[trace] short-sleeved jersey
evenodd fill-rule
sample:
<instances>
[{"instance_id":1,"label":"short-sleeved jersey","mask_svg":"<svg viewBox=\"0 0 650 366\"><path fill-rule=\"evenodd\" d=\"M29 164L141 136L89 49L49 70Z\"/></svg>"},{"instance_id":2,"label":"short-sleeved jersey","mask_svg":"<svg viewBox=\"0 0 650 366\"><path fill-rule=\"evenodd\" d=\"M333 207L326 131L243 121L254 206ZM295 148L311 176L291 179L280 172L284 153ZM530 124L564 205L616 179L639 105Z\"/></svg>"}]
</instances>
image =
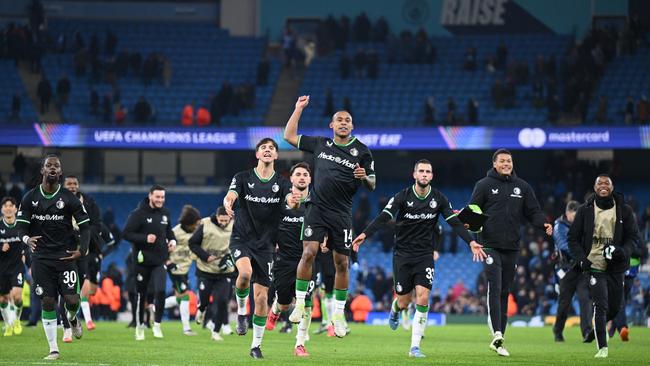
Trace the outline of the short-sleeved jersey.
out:
<instances>
[{"instance_id":1,"label":"short-sleeved jersey","mask_svg":"<svg viewBox=\"0 0 650 366\"><path fill-rule=\"evenodd\" d=\"M0 222L0 274L6 273L14 270L23 264L22 261L22 256L24 252L24 245L20 237L16 223L9 225L3 218ZM10 249L6 252L2 251L3 244L8 244Z\"/></svg>"},{"instance_id":2,"label":"short-sleeved jersey","mask_svg":"<svg viewBox=\"0 0 650 366\"><path fill-rule=\"evenodd\" d=\"M76 220L77 225L88 225L90 220L84 206L75 195L60 185L54 194L46 194L40 185L26 193L22 200L17 216L17 221L19 225L26 228L26 234L30 236L42 236L37 242L33 255L33 259L58 259L70 255L65 251L75 249L76 243L73 229L72 218Z\"/></svg>"},{"instance_id":3,"label":"short-sleeved jersey","mask_svg":"<svg viewBox=\"0 0 650 366\"><path fill-rule=\"evenodd\" d=\"M415 191L415 187L411 186L399 192L390 199L383 211L387 213L396 220L395 237L395 256L406 256L431 255L434 248L433 240L439 215L442 215L446 221L455 215L447 198L439 191L432 187L424 197L418 195Z\"/></svg>"},{"instance_id":4,"label":"short-sleeved jersey","mask_svg":"<svg viewBox=\"0 0 650 366\"><path fill-rule=\"evenodd\" d=\"M285 203L285 197L291 192L291 184L286 178L276 173L267 179L260 178L254 168L236 174L232 180L229 190L235 192L238 196L234 209L235 213L234 225L231 239L238 241L255 241L261 245L258 249L272 251L281 208Z\"/></svg>"},{"instance_id":5,"label":"short-sleeved jersey","mask_svg":"<svg viewBox=\"0 0 650 366\"><path fill-rule=\"evenodd\" d=\"M355 179L353 173L357 164L364 168L368 176L374 176L374 162L370 151L367 146L354 137L345 145L338 145L330 138L299 135L298 148L303 151L314 153L313 181L314 186L307 201L315 204L320 208L351 216L352 198L362 183L360 179Z\"/></svg>"},{"instance_id":6,"label":"short-sleeved jersey","mask_svg":"<svg viewBox=\"0 0 650 366\"><path fill-rule=\"evenodd\" d=\"M305 210L305 206L302 202L295 210L285 203L282 205L281 214L281 218L278 229L277 238L277 243L279 247L278 256L283 259L292 260L300 260L303 249L303 244L300 238L301 230L304 220Z\"/></svg>"}]
</instances>

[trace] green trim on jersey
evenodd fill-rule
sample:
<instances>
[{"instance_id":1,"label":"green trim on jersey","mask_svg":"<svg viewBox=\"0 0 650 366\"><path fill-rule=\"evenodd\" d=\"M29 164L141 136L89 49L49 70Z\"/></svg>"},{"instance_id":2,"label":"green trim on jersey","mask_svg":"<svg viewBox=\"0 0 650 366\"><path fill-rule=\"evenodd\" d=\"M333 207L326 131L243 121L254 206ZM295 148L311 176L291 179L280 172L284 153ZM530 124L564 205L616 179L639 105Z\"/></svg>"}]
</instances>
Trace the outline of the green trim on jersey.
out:
<instances>
[{"instance_id":1,"label":"green trim on jersey","mask_svg":"<svg viewBox=\"0 0 650 366\"><path fill-rule=\"evenodd\" d=\"M42 196L46 199L51 199L55 196L56 196L59 191L60 191L61 185L62 184L59 184L57 189L53 194L49 195L45 194L44 190L43 192L42 184L40 184L39 187L40 192Z\"/></svg>"},{"instance_id":2,"label":"green trim on jersey","mask_svg":"<svg viewBox=\"0 0 650 366\"><path fill-rule=\"evenodd\" d=\"M296 147L296 148L300 149L300 144L302 136L303 135L298 135L298 141Z\"/></svg>"},{"instance_id":3,"label":"green trim on jersey","mask_svg":"<svg viewBox=\"0 0 650 366\"><path fill-rule=\"evenodd\" d=\"M274 170L273 173L270 177L265 179L263 178L257 173L256 168L253 168L253 170L258 179L262 182L265 183L269 182L275 175L276 173Z\"/></svg>"},{"instance_id":4,"label":"green trim on jersey","mask_svg":"<svg viewBox=\"0 0 650 366\"><path fill-rule=\"evenodd\" d=\"M16 222L19 220L15 219L14 218L14 223L12 224L7 223L7 222L4 217L2 220L5 225L9 228L12 228L16 226Z\"/></svg>"},{"instance_id":5,"label":"green trim on jersey","mask_svg":"<svg viewBox=\"0 0 650 366\"><path fill-rule=\"evenodd\" d=\"M384 212L390 215L392 220L393 218L394 220L394 216L393 215L389 210L385 209L381 211Z\"/></svg>"},{"instance_id":6,"label":"green trim on jersey","mask_svg":"<svg viewBox=\"0 0 650 366\"><path fill-rule=\"evenodd\" d=\"M17 222L22 222L27 224L31 224L31 222L27 220L21 219L16 219Z\"/></svg>"},{"instance_id":7,"label":"green trim on jersey","mask_svg":"<svg viewBox=\"0 0 650 366\"><path fill-rule=\"evenodd\" d=\"M445 218L445 221L447 221L454 217L459 216L457 215L459 214L455 213L451 215L447 218Z\"/></svg>"},{"instance_id":8,"label":"green trim on jersey","mask_svg":"<svg viewBox=\"0 0 650 366\"><path fill-rule=\"evenodd\" d=\"M85 223L90 221L89 217L88 219L86 219L82 221L77 223L77 227L78 226Z\"/></svg>"},{"instance_id":9,"label":"green trim on jersey","mask_svg":"<svg viewBox=\"0 0 650 366\"><path fill-rule=\"evenodd\" d=\"M430 195L432 191L432 187L430 186L429 185L429 190L425 196L423 197L419 195L418 194L415 188L415 185L412 185L412 190L416 197L420 200L424 200Z\"/></svg>"},{"instance_id":10,"label":"green trim on jersey","mask_svg":"<svg viewBox=\"0 0 650 366\"><path fill-rule=\"evenodd\" d=\"M237 191L230 189L229 188L228 192L232 192L236 194L238 198L239 195Z\"/></svg>"},{"instance_id":11,"label":"green trim on jersey","mask_svg":"<svg viewBox=\"0 0 650 366\"><path fill-rule=\"evenodd\" d=\"M351 136L351 138L349 142L345 144L338 144L333 138L332 140L335 145L341 147L346 147L353 143L355 140L356 142L356 136Z\"/></svg>"}]
</instances>

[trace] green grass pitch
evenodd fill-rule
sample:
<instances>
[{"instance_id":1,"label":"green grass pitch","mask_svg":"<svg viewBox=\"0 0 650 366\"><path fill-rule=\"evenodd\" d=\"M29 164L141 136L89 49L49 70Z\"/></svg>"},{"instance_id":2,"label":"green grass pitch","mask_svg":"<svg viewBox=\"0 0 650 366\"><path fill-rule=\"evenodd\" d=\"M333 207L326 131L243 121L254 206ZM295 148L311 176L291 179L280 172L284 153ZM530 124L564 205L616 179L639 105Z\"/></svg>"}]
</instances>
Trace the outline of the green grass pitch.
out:
<instances>
[{"instance_id":1,"label":"green grass pitch","mask_svg":"<svg viewBox=\"0 0 650 366\"><path fill-rule=\"evenodd\" d=\"M565 329L566 342L558 344L553 341L551 328L509 328L506 334L506 348L512 353L510 358L499 357L488 348L490 338L487 325L451 325L427 328L421 347L426 359L409 359L410 332L400 328L393 332L386 326L371 326L352 324L352 333L343 339L329 338L324 335L310 335L311 339L306 346L311 355L308 359L299 359L292 354L296 333L282 334L277 331L266 332L263 344L264 360L252 360L248 354L253 330L245 336L228 335L223 342L211 342L209 330L200 330L197 337L182 336L180 322L163 322L164 339L154 339L150 330L146 330L146 341L135 342L133 328L127 329L124 323L97 322L97 329L91 332L85 331L83 338L67 345L61 342L62 330L57 331L61 358L56 361L43 361L48 349L42 326L26 328L21 336L0 337L0 365L56 364L61 365L240 365L244 364L285 365L300 365L304 364L348 366L355 365L462 365L560 365L564 366L583 365L650 365L650 329L638 327L631 328L630 342L624 343L617 336L609 341L609 359L597 360L593 358L597 350L595 344L581 344L578 327Z\"/></svg>"}]
</instances>

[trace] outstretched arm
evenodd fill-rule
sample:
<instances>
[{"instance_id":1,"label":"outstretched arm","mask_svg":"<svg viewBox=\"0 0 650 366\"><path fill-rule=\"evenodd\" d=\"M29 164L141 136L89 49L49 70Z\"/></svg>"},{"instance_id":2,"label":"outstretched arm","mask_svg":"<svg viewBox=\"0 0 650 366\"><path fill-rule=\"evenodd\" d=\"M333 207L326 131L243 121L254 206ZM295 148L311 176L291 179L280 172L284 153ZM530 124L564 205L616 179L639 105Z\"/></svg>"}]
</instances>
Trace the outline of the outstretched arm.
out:
<instances>
[{"instance_id":1,"label":"outstretched arm","mask_svg":"<svg viewBox=\"0 0 650 366\"><path fill-rule=\"evenodd\" d=\"M297 148L299 143L299 137L297 132L299 119L300 119L303 109L308 105L309 101L309 96L300 96L295 104L295 108L287 123L284 133L284 138L288 143Z\"/></svg>"}]
</instances>

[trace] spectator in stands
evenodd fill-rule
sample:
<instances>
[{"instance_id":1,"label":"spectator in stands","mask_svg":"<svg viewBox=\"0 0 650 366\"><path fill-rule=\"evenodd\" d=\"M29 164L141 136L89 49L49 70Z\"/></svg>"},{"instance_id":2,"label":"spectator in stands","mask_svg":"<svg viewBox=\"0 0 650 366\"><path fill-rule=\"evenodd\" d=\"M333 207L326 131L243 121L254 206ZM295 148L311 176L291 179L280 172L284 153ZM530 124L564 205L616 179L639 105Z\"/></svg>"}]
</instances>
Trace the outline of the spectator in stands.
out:
<instances>
[{"instance_id":1,"label":"spectator in stands","mask_svg":"<svg viewBox=\"0 0 650 366\"><path fill-rule=\"evenodd\" d=\"M539 54L536 59L534 67L534 76L536 80L542 80L546 75L546 63L543 55Z\"/></svg>"},{"instance_id":2,"label":"spectator in stands","mask_svg":"<svg viewBox=\"0 0 650 366\"><path fill-rule=\"evenodd\" d=\"M149 121L152 115L152 109L150 104L144 96L140 96L134 108L134 114L135 122L144 123Z\"/></svg>"},{"instance_id":3,"label":"spectator in stands","mask_svg":"<svg viewBox=\"0 0 650 366\"><path fill-rule=\"evenodd\" d=\"M373 79L373 80L378 78L379 74L379 57L377 52L373 49L368 52L367 57L367 74L368 78Z\"/></svg>"},{"instance_id":4,"label":"spectator in stands","mask_svg":"<svg viewBox=\"0 0 650 366\"><path fill-rule=\"evenodd\" d=\"M189 127L193 125L194 121L194 109L193 104L195 103L191 103L186 105L185 105L182 112L181 120L182 126Z\"/></svg>"},{"instance_id":5,"label":"spectator in stands","mask_svg":"<svg viewBox=\"0 0 650 366\"><path fill-rule=\"evenodd\" d=\"M473 125L477 125L478 123L478 117L479 111L478 109L479 105L477 101L473 98L468 99L467 110L467 118L469 123Z\"/></svg>"},{"instance_id":6,"label":"spectator in stands","mask_svg":"<svg viewBox=\"0 0 650 366\"><path fill-rule=\"evenodd\" d=\"M229 108L231 104L231 101L234 95L234 90L230 83L226 80L222 85L217 97L218 99L219 113L219 117L224 115L229 114Z\"/></svg>"},{"instance_id":7,"label":"spectator in stands","mask_svg":"<svg viewBox=\"0 0 650 366\"><path fill-rule=\"evenodd\" d=\"M371 32L371 25L370 21L365 12L363 12L356 17L353 26L354 39L356 42L363 43L369 42L371 40L369 39Z\"/></svg>"},{"instance_id":8,"label":"spectator in stands","mask_svg":"<svg viewBox=\"0 0 650 366\"><path fill-rule=\"evenodd\" d=\"M210 125L211 121L211 116L209 110L203 105L199 107L199 108L196 115L197 126L201 127L205 127Z\"/></svg>"},{"instance_id":9,"label":"spectator in stands","mask_svg":"<svg viewBox=\"0 0 650 366\"><path fill-rule=\"evenodd\" d=\"M101 77L102 65L100 60L98 56L92 57L91 55L90 63L91 69L91 73L90 78L92 83L96 83L100 82Z\"/></svg>"},{"instance_id":10,"label":"spectator in stands","mask_svg":"<svg viewBox=\"0 0 650 366\"><path fill-rule=\"evenodd\" d=\"M270 73L270 64L269 60L265 57L258 63L257 68L256 77L257 85L260 86L265 86L268 84L268 80Z\"/></svg>"},{"instance_id":11,"label":"spectator in stands","mask_svg":"<svg viewBox=\"0 0 650 366\"><path fill-rule=\"evenodd\" d=\"M13 183L12 188L8 191L9 196L13 197L18 202L19 199L22 199L23 195L23 192L17 183Z\"/></svg>"},{"instance_id":12,"label":"spectator in stands","mask_svg":"<svg viewBox=\"0 0 650 366\"><path fill-rule=\"evenodd\" d=\"M244 109L251 110L255 108L255 102L256 98L255 93L255 86L251 83L244 83L240 88L240 93L241 107Z\"/></svg>"},{"instance_id":13,"label":"spectator in stands","mask_svg":"<svg viewBox=\"0 0 650 366\"><path fill-rule=\"evenodd\" d=\"M329 117L333 116L335 107L334 106L333 97L331 88L328 87L325 92L325 100L323 114L324 117Z\"/></svg>"},{"instance_id":14,"label":"spectator in stands","mask_svg":"<svg viewBox=\"0 0 650 366\"><path fill-rule=\"evenodd\" d=\"M351 63L350 59L346 53L343 53L340 60L339 65L340 78L343 79L348 79L350 75L351 67Z\"/></svg>"},{"instance_id":15,"label":"spectator in stands","mask_svg":"<svg viewBox=\"0 0 650 366\"><path fill-rule=\"evenodd\" d=\"M496 50L496 68L500 69L504 69L507 63L507 59L508 51L503 41L501 41L498 46Z\"/></svg>"},{"instance_id":16,"label":"spectator in stands","mask_svg":"<svg viewBox=\"0 0 650 366\"><path fill-rule=\"evenodd\" d=\"M358 48L356 53L354 57L355 75L358 78L364 78L365 76L367 64L367 57L366 53L363 48Z\"/></svg>"},{"instance_id":17,"label":"spectator in stands","mask_svg":"<svg viewBox=\"0 0 650 366\"><path fill-rule=\"evenodd\" d=\"M429 96L425 101L424 112L424 123L427 125L431 126L435 125L436 121L436 114L435 99L433 96Z\"/></svg>"},{"instance_id":18,"label":"spectator in stands","mask_svg":"<svg viewBox=\"0 0 650 366\"><path fill-rule=\"evenodd\" d=\"M90 98L89 102L90 110L92 115L98 115L99 113L99 104L100 100L99 95L96 89L92 88L90 94Z\"/></svg>"},{"instance_id":19,"label":"spectator in stands","mask_svg":"<svg viewBox=\"0 0 650 366\"><path fill-rule=\"evenodd\" d=\"M112 99L110 93L106 93L108 94L105 94L102 100L102 118L104 123L110 123L112 116L112 105L111 101Z\"/></svg>"},{"instance_id":20,"label":"spectator in stands","mask_svg":"<svg viewBox=\"0 0 650 366\"><path fill-rule=\"evenodd\" d=\"M116 51L118 41L117 37L111 30L107 30L106 34L105 43L105 50L106 54L110 56L114 56Z\"/></svg>"},{"instance_id":21,"label":"spectator in stands","mask_svg":"<svg viewBox=\"0 0 650 366\"><path fill-rule=\"evenodd\" d=\"M117 81L117 75L115 57L111 57L106 60L104 67L105 82L110 85L115 86Z\"/></svg>"},{"instance_id":22,"label":"spectator in stands","mask_svg":"<svg viewBox=\"0 0 650 366\"><path fill-rule=\"evenodd\" d=\"M343 99L343 110L347 111L350 114L354 113L352 111L351 101L349 97L347 96L346 95Z\"/></svg>"},{"instance_id":23,"label":"spectator in stands","mask_svg":"<svg viewBox=\"0 0 650 366\"><path fill-rule=\"evenodd\" d=\"M158 67L158 60L156 55L152 53L147 57L143 63L142 68L142 79L145 86L149 86L153 80L156 76Z\"/></svg>"},{"instance_id":24,"label":"spectator in stands","mask_svg":"<svg viewBox=\"0 0 650 366\"><path fill-rule=\"evenodd\" d=\"M74 57L75 73L76 77L80 77L86 74L87 66L87 61L88 57L86 49L83 47L81 47L76 50Z\"/></svg>"},{"instance_id":25,"label":"spectator in stands","mask_svg":"<svg viewBox=\"0 0 650 366\"><path fill-rule=\"evenodd\" d=\"M382 43L386 42L387 37L390 32L389 25L385 17L381 16L375 23L373 31L373 41L378 43Z\"/></svg>"},{"instance_id":26,"label":"spectator in stands","mask_svg":"<svg viewBox=\"0 0 650 366\"><path fill-rule=\"evenodd\" d=\"M282 45L285 61L285 67L292 67L295 58L296 50L296 36L292 29L287 26L284 31Z\"/></svg>"},{"instance_id":27,"label":"spectator in stands","mask_svg":"<svg viewBox=\"0 0 650 366\"><path fill-rule=\"evenodd\" d=\"M219 104L219 100L217 96L213 94L211 94L210 99L210 112L212 119L213 123L216 127L220 125L221 112Z\"/></svg>"},{"instance_id":28,"label":"spectator in stands","mask_svg":"<svg viewBox=\"0 0 650 366\"><path fill-rule=\"evenodd\" d=\"M118 76L123 77L126 75L129 67L129 54L128 49L125 48L118 54L115 60L115 68L118 75Z\"/></svg>"},{"instance_id":29,"label":"spectator in stands","mask_svg":"<svg viewBox=\"0 0 650 366\"><path fill-rule=\"evenodd\" d=\"M163 83L165 87L165 88L169 88L172 78L172 65L170 59L167 57L163 57L162 60L162 73Z\"/></svg>"},{"instance_id":30,"label":"spectator in stands","mask_svg":"<svg viewBox=\"0 0 650 366\"><path fill-rule=\"evenodd\" d=\"M20 120L21 100L20 94L21 93L17 92L13 94L11 104L11 112L10 119L13 121L18 121Z\"/></svg>"},{"instance_id":31,"label":"spectator in stands","mask_svg":"<svg viewBox=\"0 0 650 366\"><path fill-rule=\"evenodd\" d=\"M61 110L68 102L69 97L71 90L71 83L66 75L62 75L62 77L58 80L57 85L57 107Z\"/></svg>"},{"instance_id":32,"label":"spectator in stands","mask_svg":"<svg viewBox=\"0 0 650 366\"><path fill-rule=\"evenodd\" d=\"M551 97L551 98L548 103L548 111L547 120L551 122L557 122L559 118L560 110L559 96L556 94Z\"/></svg>"},{"instance_id":33,"label":"spectator in stands","mask_svg":"<svg viewBox=\"0 0 650 366\"><path fill-rule=\"evenodd\" d=\"M465 53L465 59L463 67L466 71L475 71L476 69L476 49L473 47L468 47Z\"/></svg>"},{"instance_id":34,"label":"spectator in stands","mask_svg":"<svg viewBox=\"0 0 650 366\"><path fill-rule=\"evenodd\" d=\"M643 124L647 124L649 122L650 118L650 104L647 99L646 95L642 95L642 96L637 105L638 121Z\"/></svg>"},{"instance_id":35,"label":"spectator in stands","mask_svg":"<svg viewBox=\"0 0 650 366\"><path fill-rule=\"evenodd\" d=\"M24 176L27 165L27 164L26 160L24 156L20 151L14 158L12 165L14 169L14 174L22 180L20 181L24 180ZM18 197L21 198L23 197Z\"/></svg>"},{"instance_id":36,"label":"spectator in stands","mask_svg":"<svg viewBox=\"0 0 650 366\"><path fill-rule=\"evenodd\" d=\"M505 83L503 86L503 93L504 107L506 108L510 108L514 107L515 103L516 93L516 86L514 82L511 78L507 78Z\"/></svg>"},{"instance_id":37,"label":"spectator in stands","mask_svg":"<svg viewBox=\"0 0 650 366\"><path fill-rule=\"evenodd\" d=\"M632 96L628 96L626 102L624 110L624 119L626 124L630 124L633 123L634 115L634 100Z\"/></svg>"},{"instance_id":38,"label":"spectator in stands","mask_svg":"<svg viewBox=\"0 0 650 366\"><path fill-rule=\"evenodd\" d=\"M426 32L423 28L420 28L416 34L415 39L415 45L413 57L413 61L417 64L421 64L427 62L428 40L428 36Z\"/></svg>"},{"instance_id":39,"label":"spectator in stands","mask_svg":"<svg viewBox=\"0 0 650 366\"><path fill-rule=\"evenodd\" d=\"M387 279L383 269L378 270L373 284L371 289L374 297L375 302L375 306L378 310L387 308L386 304L392 299L392 280Z\"/></svg>"},{"instance_id":40,"label":"spectator in stands","mask_svg":"<svg viewBox=\"0 0 650 366\"><path fill-rule=\"evenodd\" d=\"M495 56L491 55L490 55L487 60L486 63L486 71L488 71L490 73L495 73L497 69L496 63L497 63Z\"/></svg>"},{"instance_id":41,"label":"spectator in stands","mask_svg":"<svg viewBox=\"0 0 650 366\"><path fill-rule=\"evenodd\" d=\"M114 118L117 125L121 125L125 122L128 111L124 106L118 103L114 108L115 110L115 114Z\"/></svg>"},{"instance_id":42,"label":"spectator in stands","mask_svg":"<svg viewBox=\"0 0 650 366\"><path fill-rule=\"evenodd\" d=\"M48 79L43 75L37 87L37 92L40 102L40 114L44 114L49 111L49 107L52 95L52 88L50 83Z\"/></svg>"},{"instance_id":43,"label":"spectator in stands","mask_svg":"<svg viewBox=\"0 0 650 366\"><path fill-rule=\"evenodd\" d=\"M502 82L500 79L496 79L491 89L491 96L495 107L498 108L503 108L505 103L504 98L504 90Z\"/></svg>"},{"instance_id":44,"label":"spectator in stands","mask_svg":"<svg viewBox=\"0 0 650 366\"><path fill-rule=\"evenodd\" d=\"M142 57L140 53L136 51L129 56L129 63L134 75L139 76L141 72L142 62Z\"/></svg>"},{"instance_id":45,"label":"spectator in stands","mask_svg":"<svg viewBox=\"0 0 650 366\"><path fill-rule=\"evenodd\" d=\"M98 37L96 33L93 33L90 40L89 47L88 51L91 58L91 59L98 58L99 58L99 49L100 49Z\"/></svg>"},{"instance_id":46,"label":"spectator in stands","mask_svg":"<svg viewBox=\"0 0 650 366\"><path fill-rule=\"evenodd\" d=\"M596 121L603 124L607 122L607 119L608 105L606 96L602 95L599 98L598 105L596 113Z\"/></svg>"},{"instance_id":47,"label":"spectator in stands","mask_svg":"<svg viewBox=\"0 0 650 366\"><path fill-rule=\"evenodd\" d=\"M399 62L402 55L400 52L400 42L396 36L390 33L387 38L386 45L386 55L388 63L391 64Z\"/></svg>"},{"instance_id":48,"label":"spectator in stands","mask_svg":"<svg viewBox=\"0 0 650 366\"><path fill-rule=\"evenodd\" d=\"M453 98L449 97L447 101L447 109L445 121L448 125L452 125L453 124L457 121L456 112L456 104Z\"/></svg>"}]
</instances>

